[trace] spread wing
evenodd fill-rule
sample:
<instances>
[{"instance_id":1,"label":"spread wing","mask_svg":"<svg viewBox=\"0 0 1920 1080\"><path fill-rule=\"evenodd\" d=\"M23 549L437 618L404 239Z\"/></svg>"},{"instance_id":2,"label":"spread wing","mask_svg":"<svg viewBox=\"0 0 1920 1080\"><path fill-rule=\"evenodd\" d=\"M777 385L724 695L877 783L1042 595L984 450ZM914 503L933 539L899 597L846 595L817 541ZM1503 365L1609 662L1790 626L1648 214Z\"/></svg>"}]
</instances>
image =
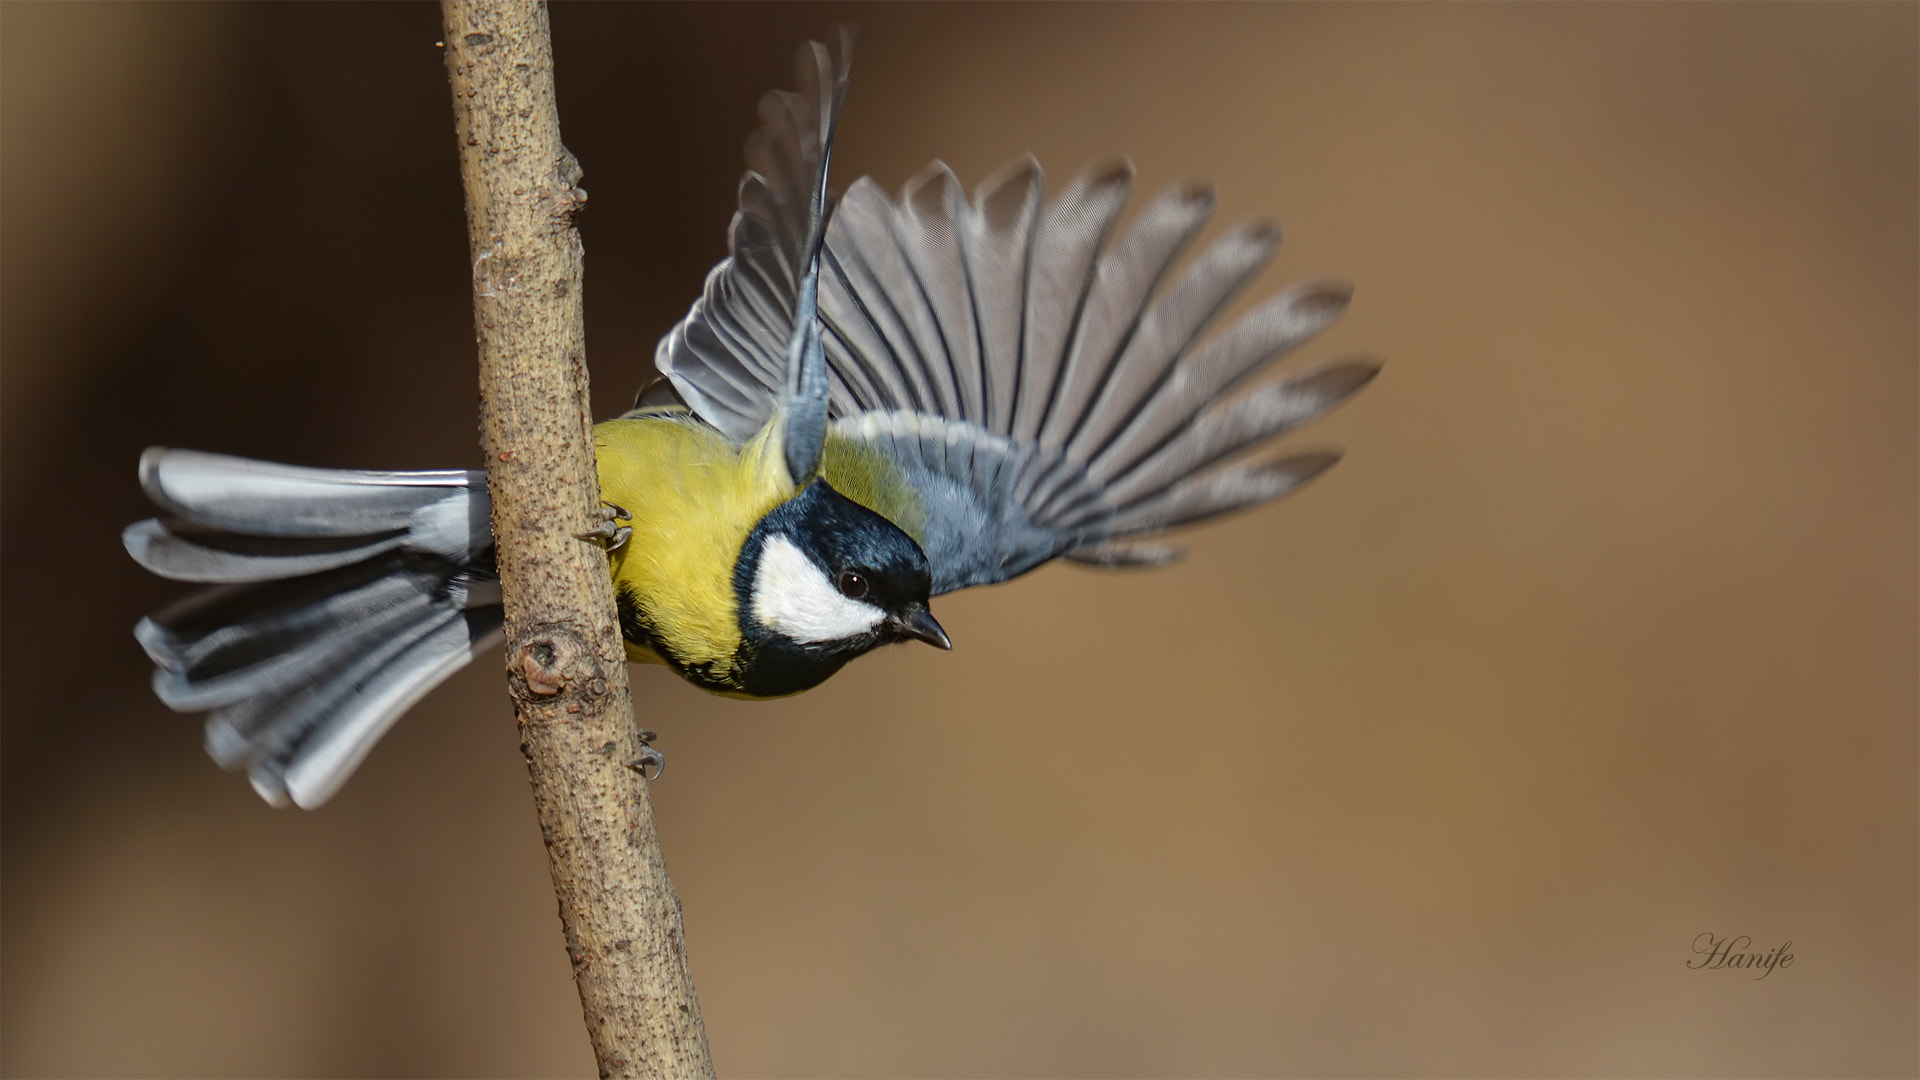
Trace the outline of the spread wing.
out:
<instances>
[{"instance_id":1,"label":"spread wing","mask_svg":"<svg viewBox=\"0 0 1920 1080\"><path fill-rule=\"evenodd\" d=\"M730 256L714 268L689 315L658 343L656 365L691 409L738 444L745 442L778 416L786 466L796 486L814 475L827 426L827 392L816 303L820 252L831 198L825 186L834 127L846 92L852 41L852 28L841 27L837 52L815 41L802 46L795 57L796 92L770 91L760 102L761 127L746 142L748 169L739 188L739 207L729 228Z\"/></svg>"},{"instance_id":2,"label":"spread wing","mask_svg":"<svg viewBox=\"0 0 1920 1080\"><path fill-rule=\"evenodd\" d=\"M700 304L660 345L658 366L699 416L742 443L795 400L792 385L822 382L790 366L824 363L830 432L878 451L905 472L927 505L923 544L933 568L935 593L1005 580L1058 556L1107 566L1170 562L1178 550L1142 537L1277 498L1333 465L1337 451L1282 452L1270 444L1364 386L1379 370L1372 359L1352 359L1272 378L1268 367L1335 321L1350 293L1339 283L1314 282L1283 291L1210 334L1221 313L1270 259L1279 241L1277 227L1256 221L1229 230L1176 273L1173 264L1204 227L1215 204L1211 185L1189 181L1159 195L1116 233L1134 178L1125 161L1095 165L1046 202L1040 165L1030 157L1011 163L967 198L953 172L938 161L908 183L897 201L863 177L833 206L818 264L819 351L801 348L794 321L811 261L805 244L759 239L800 235L795 213L822 179L790 170L777 182L761 161L804 161L824 171L831 128L787 122L788 115L832 115L839 89L809 75L802 50L802 90L813 92L818 109L794 109L795 95L768 95L732 230L734 256L715 270ZM795 301L780 307L778 283Z\"/></svg>"}]
</instances>

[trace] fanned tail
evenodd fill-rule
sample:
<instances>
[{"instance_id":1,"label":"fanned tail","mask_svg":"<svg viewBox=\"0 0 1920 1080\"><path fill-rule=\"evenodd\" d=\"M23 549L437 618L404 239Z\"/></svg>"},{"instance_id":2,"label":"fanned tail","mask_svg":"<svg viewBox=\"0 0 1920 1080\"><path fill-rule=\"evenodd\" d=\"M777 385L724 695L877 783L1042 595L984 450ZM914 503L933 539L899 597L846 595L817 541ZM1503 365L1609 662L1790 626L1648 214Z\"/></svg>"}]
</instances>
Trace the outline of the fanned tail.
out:
<instances>
[{"instance_id":1,"label":"fanned tail","mask_svg":"<svg viewBox=\"0 0 1920 1080\"><path fill-rule=\"evenodd\" d=\"M214 585L140 621L134 634L156 665L154 692L176 712L207 712L207 750L224 768L245 768L256 790L270 803L311 809L327 801L404 710L495 641L502 622L484 472L378 472L308 469L190 451L151 448L140 460L141 486L165 515L128 526L122 537L134 560L159 576Z\"/></svg>"}]
</instances>

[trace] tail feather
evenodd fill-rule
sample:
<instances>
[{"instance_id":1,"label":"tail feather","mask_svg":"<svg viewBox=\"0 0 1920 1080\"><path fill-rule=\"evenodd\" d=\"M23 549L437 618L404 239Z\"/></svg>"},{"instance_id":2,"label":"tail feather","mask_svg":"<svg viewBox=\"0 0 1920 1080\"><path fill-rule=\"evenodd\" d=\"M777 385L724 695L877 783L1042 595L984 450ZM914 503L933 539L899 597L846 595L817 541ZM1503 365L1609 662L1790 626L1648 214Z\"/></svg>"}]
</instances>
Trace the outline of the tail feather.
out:
<instances>
[{"instance_id":1,"label":"tail feather","mask_svg":"<svg viewBox=\"0 0 1920 1080\"><path fill-rule=\"evenodd\" d=\"M402 546L407 534L398 531L376 536L346 538L346 542L324 540L300 551L291 539L242 536L198 526L183 519L147 520L126 527L122 540L132 557L150 572L165 578L190 582L223 583L277 580L292 575L312 574L351 565Z\"/></svg>"},{"instance_id":2,"label":"tail feather","mask_svg":"<svg viewBox=\"0 0 1920 1080\"><path fill-rule=\"evenodd\" d=\"M347 691L351 696L324 727L316 728L314 738L295 753L282 753L256 763L249 773L257 791L263 774L282 776L286 791L294 804L311 810L331 798L395 721L443 680L467 665L474 655L498 645L503 614L496 608L483 612L468 612L433 628L371 678Z\"/></svg>"},{"instance_id":3,"label":"tail feather","mask_svg":"<svg viewBox=\"0 0 1920 1080\"><path fill-rule=\"evenodd\" d=\"M474 654L496 643L502 614L497 608L471 612L431 612L427 618L411 620L363 653L344 655L340 666L276 698L252 699L210 715L206 734L209 753L229 769L244 766L255 790L272 805L313 809L325 803L351 775L382 735L419 699L469 662Z\"/></svg>"},{"instance_id":4,"label":"tail feather","mask_svg":"<svg viewBox=\"0 0 1920 1080\"><path fill-rule=\"evenodd\" d=\"M346 639L340 634L311 653L311 669L305 678L287 680L263 687L258 693L232 700L208 716L208 750L227 768L252 767L305 743L313 737L316 721L325 721L328 707L342 704L338 695L366 682L423 636L453 618L451 613L437 612L428 604L413 604L391 613L369 640Z\"/></svg>"},{"instance_id":5,"label":"tail feather","mask_svg":"<svg viewBox=\"0 0 1920 1080\"><path fill-rule=\"evenodd\" d=\"M209 753L226 769L246 768L257 791L274 805L318 806L333 794L403 711L496 640L502 622L484 474L476 472L355 472L301 468L156 447L141 458L141 486L169 516L134 524L122 535L131 556L160 576L216 585L141 620L134 634L156 665L154 692L176 712L212 711L205 728Z\"/></svg>"},{"instance_id":6,"label":"tail feather","mask_svg":"<svg viewBox=\"0 0 1920 1080\"><path fill-rule=\"evenodd\" d=\"M342 591L292 611L277 607L259 608L197 638L183 638L150 618L135 628L135 635L157 664L153 689L166 705L180 711L199 711L274 692L281 684L299 684L329 664L334 656L360 651L396 631L400 625L437 611L433 585L405 572L390 572L350 591Z\"/></svg>"},{"instance_id":7,"label":"tail feather","mask_svg":"<svg viewBox=\"0 0 1920 1080\"><path fill-rule=\"evenodd\" d=\"M414 513L446 497L452 491L477 489L484 495L484 474L458 470L403 472L329 470L282 465L194 451L153 447L143 453L140 464L141 487L158 507L177 517L202 525L245 535L307 538L367 535L412 527Z\"/></svg>"}]
</instances>

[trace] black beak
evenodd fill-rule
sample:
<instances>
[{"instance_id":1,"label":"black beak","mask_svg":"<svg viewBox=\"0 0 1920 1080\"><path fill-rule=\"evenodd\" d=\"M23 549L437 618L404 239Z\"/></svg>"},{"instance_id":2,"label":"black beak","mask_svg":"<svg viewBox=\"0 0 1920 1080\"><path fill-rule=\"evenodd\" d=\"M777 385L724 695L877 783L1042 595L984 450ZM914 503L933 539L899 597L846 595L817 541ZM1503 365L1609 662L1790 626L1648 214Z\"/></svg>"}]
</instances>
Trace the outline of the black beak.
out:
<instances>
[{"instance_id":1,"label":"black beak","mask_svg":"<svg viewBox=\"0 0 1920 1080\"><path fill-rule=\"evenodd\" d=\"M952 650L952 645L948 635L925 607L917 607L906 615L890 620L894 628L904 635L945 650Z\"/></svg>"}]
</instances>

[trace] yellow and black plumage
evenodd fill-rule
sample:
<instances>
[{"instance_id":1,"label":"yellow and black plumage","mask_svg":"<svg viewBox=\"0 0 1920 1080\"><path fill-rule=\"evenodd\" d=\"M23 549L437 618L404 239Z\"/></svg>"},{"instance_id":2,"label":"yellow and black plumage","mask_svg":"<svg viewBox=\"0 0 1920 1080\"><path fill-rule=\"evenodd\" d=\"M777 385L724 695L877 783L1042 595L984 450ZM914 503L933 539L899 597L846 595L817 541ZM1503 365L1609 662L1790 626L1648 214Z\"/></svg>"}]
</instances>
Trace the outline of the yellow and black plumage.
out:
<instances>
[{"instance_id":1,"label":"yellow and black plumage","mask_svg":"<svg viewBox=\"0 0 1920 1080\"><path fill-rule=\"evenodd\" d=\"M1313 282L1279 293L1218 330L1212 323L1273 254L1279 231L1260 221L1230 229L1176 274L1172 267L1212 213L1212 187L1186 182L1155 198L1116 236L1133 177L1124 161L1092 166L1049 201L1032 158L1012 162L967 197L949 169L936 162L893 199L864 177L835 199L826 187L832 131L847 84L848 40L835 51L814 43L799 52L797 91L768 94L752 138L730 248L687 317L662 340L654 361L662 376L630 413L594 428L600 489L619 519L587 534L605 542L630 659L662 663L706 690L747 698L778 697L811 688L872 647L910 639L950 647L927 605L943 592L1010 579L1055 558L1111 566L1161 565L1179 555L1150 534L1279 497L1331 466L1337 452L1274 453L1270 442L1366 385L1378 364L1358 358L1270 378L1260 373L1339 316L1349 295L1341 283ZM224 767L243 768L269 801L312 807L327 800L404 709L497 638L500 621L484 473L461 471L386 473L307 469L155 447L141 458L141 483L163 514L125 530L129 553L162 576L218 584L142 621L135 633L156 663L156 693L179 711L207 711L207 749Z\"/></svg>"},{"instance_id":2,"label":"yellow and black plumage","mask_svg":"<svg viewBox=\"0 0 1920 1080\"><path fill-rule=\"evenodd\" d=\"M946 646L948 641L926 608L932 581L924 553L907 529L915 519L912 494L883 461L839 440L828 440L820 475L795 496L785 468L763 438L738 449L685 409L651 409L596 426L595 439L603 497L616 506L633 507L624 539L609 556L629 659L667 664L694 683L714 692L743 697L779 697L812 688L858 654L885 642L915 638ZM839 599L875 608L877 616L868 626L857 613L835 635L779 618L778 600L764 591L768 545L784 541L809 552L821 562L822 583L840 591Z\"/></svg>"}]
</instances>

